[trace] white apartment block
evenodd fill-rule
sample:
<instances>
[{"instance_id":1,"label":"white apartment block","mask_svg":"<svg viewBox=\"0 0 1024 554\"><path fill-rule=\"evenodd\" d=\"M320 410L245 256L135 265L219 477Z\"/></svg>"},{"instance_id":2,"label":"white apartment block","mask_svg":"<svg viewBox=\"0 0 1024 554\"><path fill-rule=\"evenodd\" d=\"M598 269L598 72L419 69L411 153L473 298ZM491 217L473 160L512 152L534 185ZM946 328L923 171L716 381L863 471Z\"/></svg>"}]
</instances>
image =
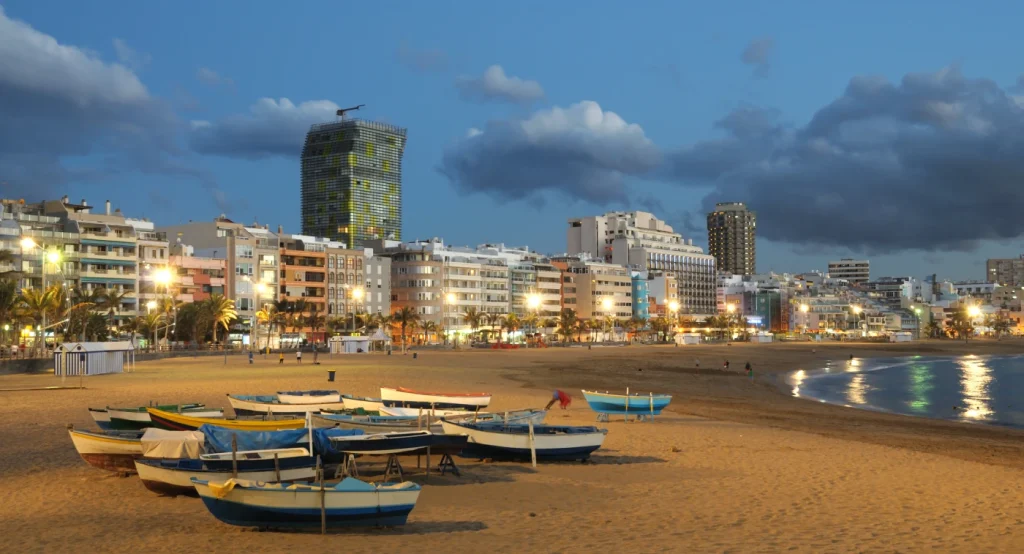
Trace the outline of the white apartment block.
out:
<instances>
[{"instance_id":1,"label":"white apartment block","mask_svg":"<svg viewBox=\"0 0 1024 554\"><path fill-rule=\"evenodd\" d=\"M586 254L591 257L639 271L664 271L676 274L679 314L710 315L715 314L715 258L693 244L691 239L685 240L666 223L648 212L635 211L631 212L609 212L604 215L570 219L567 234L568 255Z\"/></svg>"}]
</instances>

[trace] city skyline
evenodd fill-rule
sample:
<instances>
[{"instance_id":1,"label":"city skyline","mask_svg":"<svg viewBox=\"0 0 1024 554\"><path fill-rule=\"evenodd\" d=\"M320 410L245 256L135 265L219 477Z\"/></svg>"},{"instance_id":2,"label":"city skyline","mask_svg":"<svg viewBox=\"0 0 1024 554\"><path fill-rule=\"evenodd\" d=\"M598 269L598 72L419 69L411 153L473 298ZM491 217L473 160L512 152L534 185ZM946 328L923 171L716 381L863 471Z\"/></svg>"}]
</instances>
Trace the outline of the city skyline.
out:
<instances>
[{"instance_id":1,"label":"city skyline","mask_svg":"<svg viewBox=\"0 0 1024 554\"><path fill-rule=\"evenodd\" d=\"M1022 118L1016 98L1020 68L991 56L1020 6L1008 4L998 20L965 10L956 17L888 6L923 21L911 38L862 11L817 13L845 23L802 29L794 12L783 9L754 13L740 25L719 32L714 22L729 15L707 6L692 12L674 4L649 5L665 15L652 22L647 11L623 14L597 6L584 14L565 6L543 6L518 14L487 6L447 10L444 5L413 7L388 17L393 41L341 61L345 71L324 73L312 53L335 42L302 30L313 12L331 12L331 4L308 3L303 10L269 16L258 2L247 10L215 5L199 19L182 7L141 5L104 9L70 3L7 1L0 5L0 31L10 38L0 49L0 93L11 100L0 114L10 124L0 137L0 196L36 201L61 197L115 200L124 211L168 225L211 220L222 211L234 220L300 229L299 160L308 125L332 121L335 109L365 103L358 116L407 128L417 138L408 145L403 168L403 241L438 236L453 244L510 243L553 254L565 251L565 220L613 210L644 210L664 219L708 251L701 218L716 201L745 201L758 215L758 271L824 270L829 259L871 259L873 276L937 274L955 279L984 279L986 259L1019 256L1021 224L1002 214L1021 200L999 175L1014 175L1017 162L995 147ZM854 152L886 151L931 179L923 184L884 164L850 167L834 163L839 149ZM647 30L629 46L604 44L593 31L614 24ZM842 46L860 36L858 27L872 29L880 38L856 54ZM525 13L544 13L529 21L535 37L527 47L513 38ZM785 173L760 173L761 161L785 155L792 163ZM381 42L372 29L345 28L354 43ZM381 19L373 8L349 7L345 18ZM665 33L684 13L694 32ZM907 151L892 137L903 133L918 150ZM955 164L939 148L959 143ZM465 22L502 20L485 31ZM145 19L165 22L155 29L130 24ZM609 72L628 77L609 85ZM950 226L945 209L961 220ZM988 25L987 34L967 31Z\"/></svg>"}]
</instances>

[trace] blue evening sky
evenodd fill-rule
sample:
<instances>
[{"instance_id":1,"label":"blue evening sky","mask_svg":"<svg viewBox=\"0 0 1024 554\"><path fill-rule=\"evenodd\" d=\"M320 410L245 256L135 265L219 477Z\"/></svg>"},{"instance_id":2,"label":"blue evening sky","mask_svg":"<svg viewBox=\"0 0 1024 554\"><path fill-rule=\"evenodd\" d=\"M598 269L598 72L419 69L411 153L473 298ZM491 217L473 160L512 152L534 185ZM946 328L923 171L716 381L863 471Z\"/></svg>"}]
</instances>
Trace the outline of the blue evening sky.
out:
<instances>
[{"instance_id":1,"label":"blue evening sky","mask_svg":"<svg viewBox=\"0 0 1024 554\"><path fill-rule=\"evenodd\" d=\"M588 100L640 127L648 139L666 152L722 136L714 124L740 106L774 108L785 125L802 128L819 109L840 97L852 76L880 75L897 84L906 73L937 71L956 64L967 77L990 79L1008 91L1024 68L1014 49L1024 6L1016 2L795 2L567 1L469 2L181 1L173 2L0 0L6 16L110 63L128 64L153 96L168 104L185 129L190 121L216 122L246 114L260 98L288 99L294 104L325 99L342 106L367 104L359 116L409 128L403 180L404 240L437 236L457 244L504 242L548 252L564 251L566 218L600 213L608 209L644 209L652 198L669 213L658 214L677 224L694 213L690 228L676 228L702 247L707 239L700 220L710 188L626 174L626 200L574 200L550 187L524 199L455 187L439 170L444 150L466 139L469 128L484 129L489 121L525 119L533 113ZM212 175L230 217L299 233L299 142L293 156L228 156L197 152L186 155L187 163ZM211 219L222 210L203 184L178 174L134 172L78 177L55 188L98 205L108 197L129 216L148 217L162 224ZM871 255L874 276L936 273L953 278L983 278L986 256L1016 256L1023 250L1015 229L1010 238L983 241L972 251L897 249ZM532 103L474 102L461 97L455 84L459 76L477 77L495 63L509 75L540 83L544 97ZM761 239L758 244L758 269L780 271L821 270L832 257L869 255L827 245ZM851 213L874 211L886 198L869 197L844 205ZM93 151L64 161L70 167L87 166L103 154ZM779 185L778 202L793 206L807 200ZM747 46L761 39L765 48L751 64L741 59ZM135 57L117 53L113 39L121 39ZM950 204L948 213L934 213L935 218L956 219L958 207ZM902 233L905 220L891 219L891 233ZM215 72L219 79L197 77L201 67ZM927 194L919 190L894 190L892 194ZM846 229L852 238L858 231L856 224Z\"/></svg>"}]
</instances>

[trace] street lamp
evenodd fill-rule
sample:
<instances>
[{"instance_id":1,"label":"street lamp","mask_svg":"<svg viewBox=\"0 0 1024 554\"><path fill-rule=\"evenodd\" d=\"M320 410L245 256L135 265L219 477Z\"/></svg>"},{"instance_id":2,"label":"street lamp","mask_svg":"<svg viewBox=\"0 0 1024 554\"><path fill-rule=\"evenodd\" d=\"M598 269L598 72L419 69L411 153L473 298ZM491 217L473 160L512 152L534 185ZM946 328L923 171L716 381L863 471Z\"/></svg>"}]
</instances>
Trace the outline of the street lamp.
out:
<instances>
[{"instance_id":1,"label":"street lamp","mask_svg":"<svg viewBox=\"0 0 1024 554\"><path fill-rule=\"evenodd\" d=\"M806 303L799 305L799 309L803 316L802 316L804 328L805 335L809 326L807 313L809 312L809 307Z\"/></svg>"},{"instance_id":2,"label":"street lamp","mask_svg":"<svg viewBox=\"0 0 1024 554\"><path fill-rule=\"evenodd\" d=\"M165 288L165 292L171 299L173 314L173 327L175 334L175 339L177 339L176 333L177 311L177 303L175 300L174 296L170 295L169 287L172 280L172 276L171 271L165 267L156 271L154 275L154 281L158 284L162 284Z\"/></svg>"},{"instance_id":3,"label":"street lamp","mask_svg":"<svg viewBox=\"0 0 1024 554\"><path fill-rule=\"evenodd\" d=\"M40 253L42 289L45 291L47 287L46 272L46 265L48 262L56 266L59 272L63 273L59 266L62 257L59 250L45 250L30 237L23 237L20 241L20 245L22 249L22 257L24 257L26 250L30 251L39 247ZM37 327L36 343L39 343L40 334L42 336L42 349L45 349L45 333L47 328L46 313L44 310L42 316L42 325Z\"/></svg>"},{"instance_id":4,"label":"street lamp","mask_svg":"<svg viewBox=\"0 0 1024 554\"><path fill-rule=\"evenodd\" d=\"M851 308L854 314L858 316L858 319L864 319L864 329L863 331L865 339L868 333L867 332L866 315L862 316L863 308L858 305L852 305Z\"/></svg>"},{"instance_id":5,"label":"street lamp","mask_svg":"<svg viewBox=\"0 0 1024 554\"><path fill-rule=\"evenodd\" d=\"M539 295L535 294L531 294L527 296L527 306L529 309L534 311L534 315L539 317L537 313L539 308L541 304L541 299ZM536 322L532 331L535 335L536 331ZM526 341L526 348L530 347L529 346L528 341Z\"/></svg>"},{"instance_id":6,"label":"street lamp","mask_svg":"<svg viewBox=\"0 0 1024 554\"><path fill-rule=\"evenodd\" d=\"M356 287L352 289L351 294L354 301L353 303L352 316L352 332L355 333L355 323L356 315L358 308L355 303L357 302L361 302L364 296L365 292L363 289L364 288Z\"/></svg>"},{"instance_id":7,"label":"street lamp","mask_svg":"<svg viewBox=\"0 0 1024 554\"><path fill-rule=\"evenodd\" d=\"M444 295L444 299L442 313L442 331L444 335L444 343L446 346L448 339L448 333L449 317L448 317L451 307L455 302L457 298L454 293L449 292ZM453 345L457 346L456 342L453 337Z\"/></svg>"},{"instance_id":8,"label":"street lamp","mask_svg":"<svg viewBox=\"0 0 1024 554\"><path fill-rule=\"evenodd\" d=\"M672 301L668 303L668 308L671 313L671 321L673 332L673 342L677 347L678 343L675 343L675 330L678 324L678 317L679 303L676 301Z\"/></svg>"}]
</instances>

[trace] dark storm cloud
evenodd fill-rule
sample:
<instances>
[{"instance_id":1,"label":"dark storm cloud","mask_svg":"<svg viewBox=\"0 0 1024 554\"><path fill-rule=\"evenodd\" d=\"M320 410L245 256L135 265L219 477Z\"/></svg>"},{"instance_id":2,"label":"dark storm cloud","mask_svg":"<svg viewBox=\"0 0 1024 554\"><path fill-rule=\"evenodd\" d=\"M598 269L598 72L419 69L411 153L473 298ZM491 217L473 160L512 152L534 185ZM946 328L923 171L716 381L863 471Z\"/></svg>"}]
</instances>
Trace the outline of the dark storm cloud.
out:
<instances>
[{"instance_id":1,"label":"dark storm cloud","mask_svg":"<svg viewBox=\"0 0 1024 554\"><path fill-rule=\"evenodd\" d=\"M876 77L855 77L840 97L817 111L804 128L782 126L773 112L747 107L729 114L717 126L725 131L724 138L701 142L668 155L670 172L682 183L713 186L713 190L704 200L704 209L711 209L716 201L744 201L758 212L758 236L789 243L839 246L867 252L887 253L911 249L971 249L980 240L1019 237L1024 231L1024 219L1018 215L1024 203L1024 102L989 80L967 78L953 66L937 72L907 74L897 85Z\"/></svg>"},{"instance_id":2,"label":"dark storm cloud","mask_svg":"<svg viewBox=\"0 0 1024 554\"><path fill-rule=\"evenodd\" d=\"M445 149L439 169L456 188L468 192L481 192L503 200L534 198L542 191L559 191L569 198L602 204L626 201L625 176L641 176L657 168L661 160L660 152L638 125L627 123L614 113L605 111L595 102L585 101L563 109L558 107L536 112L527 119L489 122L483 130L471 129L467 137Z\"/></svg>"},{"instance_id":3,"label":"dark storm cloud","mask_svg":"<svg viewBox=\"0 0 1024 554\"><path fill-rule=\"evenodd\" d=\"M743 63L754 68L756 77L766 77L770 71L771 63L771 59L774 49L774 39L771 37L763 37L751 40L744 49L740 58Z\"/></svg>"},{"instance_id":4,"label":"dark storm cloud","mask_svg":"<svg viewBox=\"0 0 1024 554\"><path fill-rule=\"evenodd\" d=\"M22 22L9 18L0 6L0 131L0 179L3 195L36 199L57 196L67 184L77 181L107 179L115 175L132 172L180 175L197 180L214 195L219 191L205 172L186 166L187 153L176 146L180 130L179 121L167 105L152 96L133 71L123 65L105 62L86 50L64 44ZM115 47L122 60L138 65L148 64L148 57L133 50L122 41L115 41ZM65 161L69 158L82 158L72 166Z\"/></svg>"}]
</instances>

